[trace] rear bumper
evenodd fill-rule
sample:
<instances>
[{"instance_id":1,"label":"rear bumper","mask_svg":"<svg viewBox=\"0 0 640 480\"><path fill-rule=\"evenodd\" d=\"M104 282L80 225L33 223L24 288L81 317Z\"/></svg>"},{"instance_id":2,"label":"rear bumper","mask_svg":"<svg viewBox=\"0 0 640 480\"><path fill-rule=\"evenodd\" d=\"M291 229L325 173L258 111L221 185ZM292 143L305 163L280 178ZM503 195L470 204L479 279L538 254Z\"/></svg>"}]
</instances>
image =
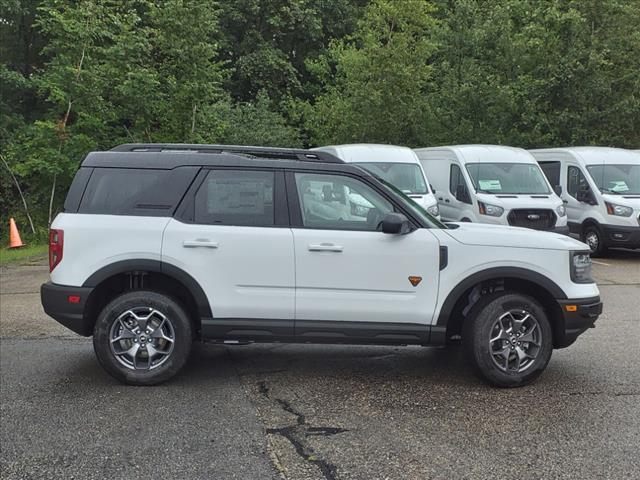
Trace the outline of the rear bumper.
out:
<instances>
[{"instance_id":1,"label":"rear bumper","mask_svg":"<svg viewBox=\"0 0 640 480\"><path fill-rule=\"evenodd\" d=\"M632 226L628 227L612 225L602 225L602 228L607 246L614 247L618 247L631 248L635 249L640 248L640 226L636 227Z\"/></svg>"},{"instance_id":2,"label":"rear bumper","mask_svg":"<svg viewBox=\"0 0 640 480\"><path fill-rule=\"evenodd\" d=\"M84 287L63 286L47 282L41 286L41 300L45 313L69 329L83 336L92 336L92 325L85 321L84 315L85 305L93 289ZM79 297L79 301L75 302L70 302L69 297Z\"/></svg>"},{"instance_id":3,"label":"rear bumper","mask_svg":"<svg viewBox=\"0 0 640 480\"><path fill-rule=\"evenodd\" d=\"M563 316L563 328L556 332L555 344L556 348L562 348L570 345L583 333L588 329L595 327L595 322L603 310L603 304L598 296L593 298L568 300L558 300Z\"/></svg>"}]
</instances>

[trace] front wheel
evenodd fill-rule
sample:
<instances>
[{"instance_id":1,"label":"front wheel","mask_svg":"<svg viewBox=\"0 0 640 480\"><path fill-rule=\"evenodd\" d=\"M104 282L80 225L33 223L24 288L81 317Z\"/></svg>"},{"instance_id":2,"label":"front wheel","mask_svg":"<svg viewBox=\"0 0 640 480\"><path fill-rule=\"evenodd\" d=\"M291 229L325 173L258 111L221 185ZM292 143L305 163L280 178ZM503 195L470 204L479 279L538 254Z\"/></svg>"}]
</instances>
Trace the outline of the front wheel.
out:
<instances>
[{"instance_id":1,"label":"front wheel","mask_svg":"<svg viewBox=\"0 0 640 480\"><path fill-rule=\"evenodd\" d=\"M542 306L532 297L516 293L500 292L482 298L472 309L464 325L462 338L466 355L476 373L493 385L501 387L514 387L527 385L537 378L546 367L551 357L553 346L552 330L546 314Z\"/></svg>"},{"instance_id":2,"label":"front wheel","mask_svg":"<svg viewBox=\"0 0 640 480\"><path fill-rule=\"evenodd\" d=\"M582 241L588 245L592 251L592 256L595 257L602 256L606 251L606 247L603 234L599 228L593 225L589 225L583 229Z\"/></svg>"},{"instance_id":3,"label":"front wheel","mask_svg":"<svg viewBox=\"0 0 640 480\"><path fill-rule=\"evenodd\" d=\"M192 343L192 324L187 314L181 305L171 298L161 293L149 291L133 291L118 296L104 307L95 324L93 339L94 350L101 365L113 376L122 382L134 385L153 385L167 380L176 374L184 365L189 355Z\"/></svg>"}]
</instances>

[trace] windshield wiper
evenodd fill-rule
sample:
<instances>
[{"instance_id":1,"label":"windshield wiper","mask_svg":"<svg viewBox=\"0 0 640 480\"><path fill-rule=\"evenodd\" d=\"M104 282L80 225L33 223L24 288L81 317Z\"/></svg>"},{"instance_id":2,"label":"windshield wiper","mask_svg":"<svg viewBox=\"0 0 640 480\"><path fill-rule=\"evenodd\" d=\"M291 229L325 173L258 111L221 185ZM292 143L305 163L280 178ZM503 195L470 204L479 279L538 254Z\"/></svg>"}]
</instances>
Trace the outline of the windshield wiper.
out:
<instances>
[{"instance_id":1,"label":"windshield wiper","mask_svg":"<svg viewBox=\"0 0 640 480\"><path fill-rule=\"evenodd\" d=\"M601 188L601 193L607 193L616 195L620 195L623 193L619 192L605 188Z\"/></svg>"}]
</instances>

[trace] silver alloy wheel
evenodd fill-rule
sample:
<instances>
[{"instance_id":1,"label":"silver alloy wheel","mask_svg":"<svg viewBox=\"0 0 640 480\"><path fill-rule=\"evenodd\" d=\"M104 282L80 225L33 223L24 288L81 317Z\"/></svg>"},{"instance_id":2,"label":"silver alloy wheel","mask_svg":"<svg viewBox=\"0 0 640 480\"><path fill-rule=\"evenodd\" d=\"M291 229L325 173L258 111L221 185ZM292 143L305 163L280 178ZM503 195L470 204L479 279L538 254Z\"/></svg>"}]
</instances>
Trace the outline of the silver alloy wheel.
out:
<instances>
[{"instance_id":1,"label":"silver alloy wheel","mask_svg":"<svg viewBox=\"0 0 640 480\"><path fill-rule=\"evenodd\" d=\"M490 339L490 349L493 362L500 370L510 373L520 373L531 367L540 352L542 343L542 330L536 318L530 313L524 310L514 309L503 314L492 324Z\"/></svg>"},{"instance_id":2,"label":"silver alloy wheel","mask_svg":"<svg viewBox=\"0 0 640 480\"><path fill-rule=\"evenodd\" d=\"M598 235L595 231L591 230L592 231L589 231L585 237L585 243L590 247L592 251L597 251L599 246L599 239Z\"/></svg>"},{"instance_id":3,"label":"silver alloy wheel","mask_svg":"<svg viewBox=\"0 0 640 480\"><path fill-rule=\"evenodd\" d=\"M109 338L111 350L118 362L131 370L152 370L163 364L171 355L175 341L175 331L169 318L159 311L149 307L137 307L128 310L121 314L114 322L110 330Z\"/></svg>"}]
</instances>

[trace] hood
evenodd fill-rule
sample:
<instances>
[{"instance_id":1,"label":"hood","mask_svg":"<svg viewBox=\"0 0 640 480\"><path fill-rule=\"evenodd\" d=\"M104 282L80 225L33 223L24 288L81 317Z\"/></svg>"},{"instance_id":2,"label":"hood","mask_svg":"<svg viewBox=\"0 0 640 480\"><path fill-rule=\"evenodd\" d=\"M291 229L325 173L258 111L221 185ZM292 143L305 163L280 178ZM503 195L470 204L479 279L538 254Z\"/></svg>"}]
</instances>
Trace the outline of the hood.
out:
<instances>
[{"instance_id":1,"label":"hood","mask_svg":"<svg viewBox=\"0 0 640 480\"><path fill-rule=\"evenodd\" d=\"M518 194L520 195L499 194L495 195L482 193L478 193L475 197L482 202L502 207L508 210L515 208L528 209L553 209L563 204L561 199L554 193L544 194Z\"/></svg>"},{"instance_id":2,"label":"hood","mask_svg":"<svg viewBox=\"0 0 640 480\"><path fill-rule=\"evenodd\" d=\"M630 207L636 209L640 209L640 195L631 195L633 194L625 195L624 193L620 195L614 195L605 193L601 195L605 201L616 204Z\"/></svg>"},{"instance_id":3,"label":"hood","mask_svg":"<svg viewBox=\"0 0 640 480\"><path fill-rule=\"evenodd\" d=\"M555 233L524 228L499 225L471 223L465 222L457 222L447 225L457 225L454 229L445 230L446 233L461 243L469 245L540 249L563 250L567 251L576 250L590 250L587 245L571 237Z\"/></svg>"}]
</instances>

